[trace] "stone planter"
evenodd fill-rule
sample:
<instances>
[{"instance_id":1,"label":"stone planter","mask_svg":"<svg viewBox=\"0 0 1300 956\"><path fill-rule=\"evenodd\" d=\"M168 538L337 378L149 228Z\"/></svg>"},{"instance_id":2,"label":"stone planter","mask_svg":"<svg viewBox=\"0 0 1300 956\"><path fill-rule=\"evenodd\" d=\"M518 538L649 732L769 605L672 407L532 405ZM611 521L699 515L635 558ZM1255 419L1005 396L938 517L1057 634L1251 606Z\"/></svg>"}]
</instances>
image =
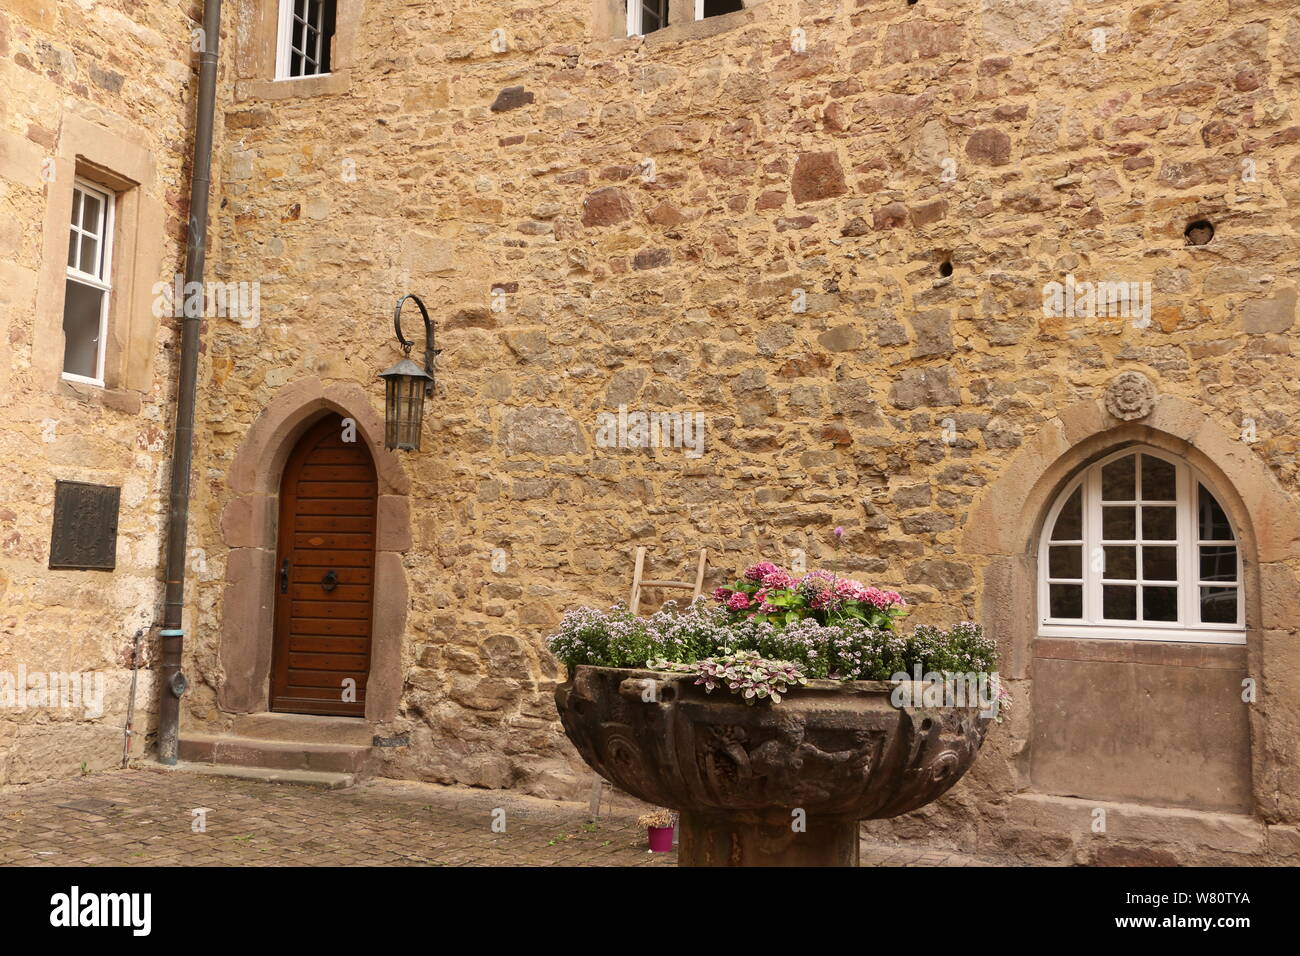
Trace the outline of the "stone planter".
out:
<instances>
[{"instance_id":1,"label":"stone planter","mask_svg":"<svg viewBox=\"0 0 1300 956\"><path fill-rule=\"evenodd\" d=\"M612 784L646 802L680 811L679 865L695 866L794 865L858 865L858 820L893 817L928 804L952 787L974 762L990 720L975 707L894 707L889 698L896 683L811 681L776 704L749 705L720 687L710 695L689 676L643 670L577 666L569 681L556 688L556 705L566 733L586 762Z\"/></svg>"}]
</instances>

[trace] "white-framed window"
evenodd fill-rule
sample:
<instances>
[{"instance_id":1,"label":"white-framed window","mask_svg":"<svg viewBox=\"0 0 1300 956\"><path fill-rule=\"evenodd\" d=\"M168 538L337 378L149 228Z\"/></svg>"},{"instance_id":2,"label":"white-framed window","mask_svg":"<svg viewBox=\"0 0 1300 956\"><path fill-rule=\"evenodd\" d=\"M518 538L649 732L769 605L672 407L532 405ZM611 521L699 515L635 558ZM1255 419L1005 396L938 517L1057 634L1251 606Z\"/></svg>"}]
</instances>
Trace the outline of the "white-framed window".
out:
<instances>
[{"instance_id":1,"label":"white-framed window","mask_svg":"<svg viewBox=\"0 0 1300 956\"><path fill-rule=\"evenodd\" d=\"M1205 478L1182 459L1149 447L1133 445L1093 463L1065 487L1048 514L1039 551L1039 637L1056 637L1245 644L1245 627L1240 546L1231 523Z\"/></svg>"},{"instance_id":2,"label":"white-framed window","mask_svg":"<svg viewBox=\"0 0 1300 956\"><path fill-rule=\"evenodd\" d=\"M668 26L669 0L627 0L627 28L628 36L636 36L648 34Z\"/></svg>"},{"instance_id":3,"label":"white-framed window","mask_svg":"<svg viewBox=\"0 0 1300 956\"><path fill-rule=\"evenodd\" d=\"M335 0L280 0L276 74L277 79L288 79L329 74L332 48L335 30L336 8Z\"/></svg>"},{"instance_id":4,"label":"white-framed window","mask_svg":"<svg viewBox=\"0 0 1300 956\"><path fill-rule=\"evenodd\" d=\"M112 255L115 198L113 193L78 177L74 182L63 312L64 352L62 378L69 380L103 387L111 283Z\"/></svg>"}]
</instances>

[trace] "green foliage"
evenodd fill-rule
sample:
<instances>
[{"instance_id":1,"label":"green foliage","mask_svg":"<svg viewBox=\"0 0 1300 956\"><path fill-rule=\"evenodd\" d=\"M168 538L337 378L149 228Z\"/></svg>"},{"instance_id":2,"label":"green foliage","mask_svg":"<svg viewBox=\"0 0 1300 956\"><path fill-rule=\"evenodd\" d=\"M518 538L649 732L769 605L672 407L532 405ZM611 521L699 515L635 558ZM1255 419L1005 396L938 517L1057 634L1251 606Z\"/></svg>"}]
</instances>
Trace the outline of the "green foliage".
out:
<instances>
[{"instance_id":1,"label":"green foliage","mask_svg":"<svg viewBox=\"0 0 1300 956\"><path fill-rule=\"evenodd\" d=\"M922 673L991 673L997 669L997 646L976 624L965 622L946 630L920 624L909 634L901 634L891 627L851 617L836 624L824 624L807 617L780 625L754 618L731 620L728 611L700 600L681 612L670 602L659 612L644 620L633 616L620 604L606 612L584 607L567 613L558 632L548 640L554 656L571 667L583 664L637 668L655 664L690 664L746 651L767 662L795 665L805 679L888 680L900 673L914 674L918 666Z\"/></svg>"}]
</instances>

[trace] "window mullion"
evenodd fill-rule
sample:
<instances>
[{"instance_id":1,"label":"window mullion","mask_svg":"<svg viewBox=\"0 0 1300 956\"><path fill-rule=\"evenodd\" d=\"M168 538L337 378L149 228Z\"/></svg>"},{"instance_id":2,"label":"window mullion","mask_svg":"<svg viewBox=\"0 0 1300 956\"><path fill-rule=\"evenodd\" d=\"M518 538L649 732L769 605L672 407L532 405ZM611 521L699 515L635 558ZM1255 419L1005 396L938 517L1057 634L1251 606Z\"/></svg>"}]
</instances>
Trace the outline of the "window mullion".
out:
<instances>
[{"instance_id":1,"label":"window mullion","mask_svg":"<svg viewBox=\"0 0 1300 956\"><path fill-rule=\"evenodd\" d=\"M1198 534L1194 525L1196 496L1195 483L1190 468L1179 462L1177 466L1178 484L1178 513L1177 517L1180 612L1180 621L1187 627L1197 626L1200 622L1198 609L1199 597Z\"/></svg>"},{"instance_id":2,"label":"window mullion","mask_svg":"<svg viewBox=\"0 0 1300 956\"><path fill-rule=\"evenodd\" d=\"M1100 469L1092 469L1086 475L1082 484L1084 490L1082 515L1085 546L1084 551L1084 593L1085 623L1092 624L1101 620L1101 590L1099 582L1103 572L1095 569L1095 555L1101 554L1104 569L1104 552L1099 552L1101 519L1100 506Z\"/></svg>"}]
</instances>

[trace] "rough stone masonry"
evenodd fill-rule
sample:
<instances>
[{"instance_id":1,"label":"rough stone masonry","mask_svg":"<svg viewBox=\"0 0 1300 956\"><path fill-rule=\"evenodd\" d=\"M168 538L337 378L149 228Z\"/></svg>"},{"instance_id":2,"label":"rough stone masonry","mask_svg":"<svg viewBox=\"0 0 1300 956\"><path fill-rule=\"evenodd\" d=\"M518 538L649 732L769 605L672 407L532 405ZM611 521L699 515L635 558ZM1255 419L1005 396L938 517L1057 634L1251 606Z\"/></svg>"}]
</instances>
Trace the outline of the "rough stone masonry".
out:
<instances>
[{"instance_id":1,"label":"rough stone masonry","mask_svg":"<svg viewBox=\"0 0 1300 956\"><path fill-rule=\"evenodd\" d=\"M267 572L270 479L286 453L268 438L306 406L382 416L376 373L396 360L390 310L401 293L418 292L438 317L438 392L427 404L424 449L379 466L397 532L383 548L395 586L375 601L402 624L388 688L395 704L376 732L411 737L384 757L383 774L563 796L584 792L589 778L559 729L550 693L562 675L542 644L567 607L625 599L636 545L649 545L659 576L684 577L696 548L709 549L711 589L753 558L806 561L904 592L918 622L985 621L1004 642L1016 707L960 788L896 834L942 833L954 845L1035 848L1049 857L1089 859L1087 809L1027 802L1033 663L1006 623L1036 600L1030 564L972 548L973 527L1028 528L1029 478L1116 426L1101 399L1118 372L1142 371L1161 397L1146 425L1239 476L1241 501L1283 502L1251 517L1259 564L1246 660L1263 682L1244 765L1254 810L1237 818L1135 817L1132 857L1245 863L1300 854L1300 656L1296 635L1300 563L1288 510L1297 511L1295 318L1300 186L1300 17L1289 0L860 0L750 3L745 10L634 39L621 35L621 4L574 0L538 7L340 1L338 43L330 77L273 82L274 2L226 2L211 278L261 284L262 322L253 328L216 317L206 323L191 534L206 561L190 587L187 726L223 726L231 690L260 676L221 643L266 610L240 584ZM25 15L0 14L4 69L53 101L83 82L80 61ZM624 407L643 412L702 411L707 450L601 447L597 417ZM1043 287L1067 277L1151 285L1151 319L1043 314ZM33 555L18 565L6 537L4 574L30 576L20 603L69 608L83 631L98 613L92 600L53 597ZM0 505L0 531L28 547L47 524L35 478L11 478L27 505ZM5 397L20 434L7 467L39 446L36 399ZM0 194L8 222L29 220L40 203L35 188ZM5 608L6 638L32 629L37 611ZM158 135L166 169L177 170L179 138ZM164 92L130 79L141 99L162 107ZM1213 241L1193 245L1189 225L1212 223ZM0 350L27 348L14 323ZM0 114L21 135L9 97Z\"/></svg>"}]
</instances>

